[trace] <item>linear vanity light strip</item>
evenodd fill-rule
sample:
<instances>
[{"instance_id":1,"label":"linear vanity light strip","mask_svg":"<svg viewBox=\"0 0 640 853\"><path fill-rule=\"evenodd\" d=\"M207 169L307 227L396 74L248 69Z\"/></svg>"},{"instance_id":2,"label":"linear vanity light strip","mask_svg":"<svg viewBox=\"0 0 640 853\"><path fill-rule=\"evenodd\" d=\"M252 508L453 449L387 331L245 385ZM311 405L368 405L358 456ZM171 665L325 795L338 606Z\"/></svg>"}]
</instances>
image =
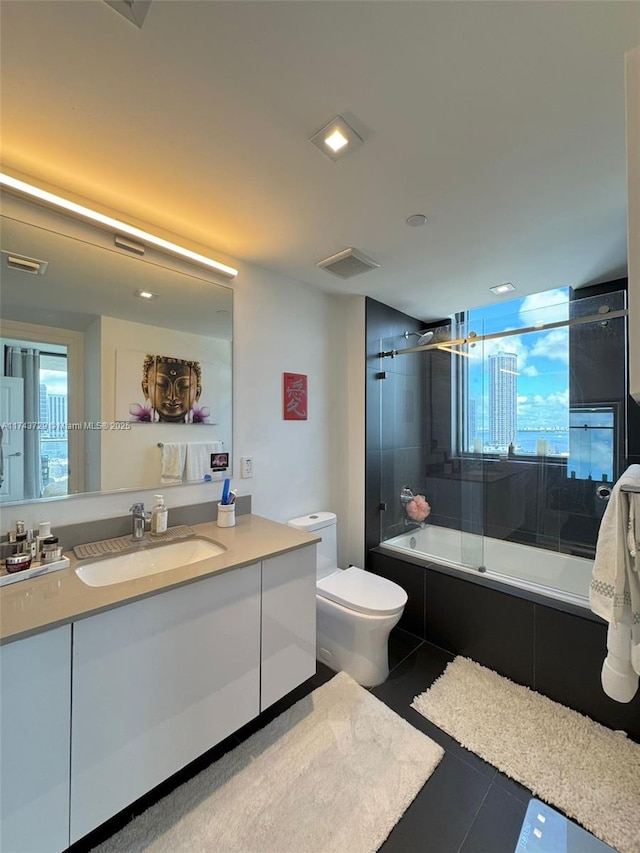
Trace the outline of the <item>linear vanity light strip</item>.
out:
<instances>
[{"instance_id":1,"label":"linear vanity light strip","mask_svg":"<svg viewBox=\"0 0 640 853\"><path fill-rule=\"evenodd\" d=\"M39 188L4 174L0 173L0 185L4 186L19 193L32 197L117 231L122 232L153 245L163 250L200 264L229 278L236 278L238 270L149 233L145 231Z\"/></svg>"}]
</instances>

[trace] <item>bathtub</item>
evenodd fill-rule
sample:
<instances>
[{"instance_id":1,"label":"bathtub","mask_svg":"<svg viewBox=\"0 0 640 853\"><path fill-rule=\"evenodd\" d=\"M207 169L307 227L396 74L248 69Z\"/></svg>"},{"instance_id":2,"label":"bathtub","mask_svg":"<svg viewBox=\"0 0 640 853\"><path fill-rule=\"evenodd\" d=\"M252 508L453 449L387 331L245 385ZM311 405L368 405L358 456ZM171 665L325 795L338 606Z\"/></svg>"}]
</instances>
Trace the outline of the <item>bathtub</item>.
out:
<instances>
[{"instance_id":1,"label":"bathtub","mask_svg":"<svg viewBox=\"0 0 640 853\"><path fill-rule=\"evenodd\" d=\"M417 558L426 563L434 563L479 577L485 578L575 605L589 610L588 592L593 564L589 559L491 538L479 536L433 525L427 525L421 529L416 529L380 543L380 548ZM483 565L479 568L473 564L473 559L483 553Z\"/></svg>"}]
</instances>

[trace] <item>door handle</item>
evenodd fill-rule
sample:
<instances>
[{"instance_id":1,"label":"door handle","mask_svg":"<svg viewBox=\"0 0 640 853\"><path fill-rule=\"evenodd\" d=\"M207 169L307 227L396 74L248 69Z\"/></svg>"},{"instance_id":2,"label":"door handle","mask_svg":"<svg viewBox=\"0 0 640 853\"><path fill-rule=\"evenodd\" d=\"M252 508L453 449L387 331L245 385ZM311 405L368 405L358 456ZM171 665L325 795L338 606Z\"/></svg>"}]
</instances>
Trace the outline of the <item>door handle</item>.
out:
<instances>
[{"instance_id":1,"label":"door handle","mask_svg":"<svg viewBox=\"0 0 640 853\"><path fill-rule=\"evenodd\" d=\"M7 457L20 457L22 456L22 452L14 452L16 453L7 454Z\"/></svg>"}]
</instances>

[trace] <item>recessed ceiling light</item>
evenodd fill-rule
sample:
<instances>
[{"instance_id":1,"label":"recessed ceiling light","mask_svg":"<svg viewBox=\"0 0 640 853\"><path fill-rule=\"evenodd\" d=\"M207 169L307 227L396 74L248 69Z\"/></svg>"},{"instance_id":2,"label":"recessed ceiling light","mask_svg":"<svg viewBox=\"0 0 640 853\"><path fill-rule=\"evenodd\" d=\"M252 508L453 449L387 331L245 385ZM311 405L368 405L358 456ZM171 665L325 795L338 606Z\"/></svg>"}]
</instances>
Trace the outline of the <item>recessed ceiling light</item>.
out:
<instances>
[{"instance_id":1,"label":"recessed ceiling light","mask_svg":"<svg viewBox=\"0 0 640 853\"><path fill-rule=\"evenodd\" d=\"M507 282L496 286L490 287L491 292L498 295L506 293L515 290L514 284Z\"/></svg>"},{"instance_id":2,"label":"recessed ceiling light","mask_svg":"<svg viewBox=\"0 0 640 853\"><path fill-rule=\"evenodd\" d=\"M343 147L348 144L348 140L339 130L335 130L333 133L324 140L325 144L327 145L336 153Z\"/></svg>"},{"instance_id":3,"label":"recessed ceiling light","mask_svg":"<svg viewBox=\"0 0 640 853\"><path fill-rule=\"evenodd\" d=\"M136 291L136 296L146 299L150 299L157 298L158 294L154 293L150 291L140 289Z\"/></svg>"},{"instance_id":4,"label":"recessed ceiling light","mask_svg":"<svg viewBox=\"0 0 640 853\"><path fill-rule=\"evenodd\" d=\"M422 214L414 214L409 216L406 220L406 224L412 227L416 227L423 226L427 221L427 217Z\"/></svg>"},{"instance_id":5,"label":"recessed ceiling light","mask_svg":"<svg viewBox=\"0 0 640 853\"><path fill-rule=\"evenodd\" d=\"M356 132L339 114L311 137L310 141L328 156L334 160L362 144L362 139Z\"/></svg>"}]
</instances>

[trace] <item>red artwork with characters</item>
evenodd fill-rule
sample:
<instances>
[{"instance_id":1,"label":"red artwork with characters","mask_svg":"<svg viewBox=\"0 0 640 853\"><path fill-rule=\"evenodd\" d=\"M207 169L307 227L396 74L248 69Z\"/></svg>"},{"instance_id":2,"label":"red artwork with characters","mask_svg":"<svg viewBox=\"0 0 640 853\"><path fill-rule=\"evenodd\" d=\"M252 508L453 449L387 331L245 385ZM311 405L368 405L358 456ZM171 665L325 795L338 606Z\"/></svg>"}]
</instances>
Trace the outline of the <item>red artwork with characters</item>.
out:
<instances>
[{"instance_id":1,"label":"red artwork with characters","mask_svg":"<svg viewBox=\"0 0 640 853\"><path fill-rule=\"evenodd\" d=\"M307 376L303 374L289 373L285 372L283 375L283 418L286 420L307 420Z\"/></svg>"}]
</instances>

